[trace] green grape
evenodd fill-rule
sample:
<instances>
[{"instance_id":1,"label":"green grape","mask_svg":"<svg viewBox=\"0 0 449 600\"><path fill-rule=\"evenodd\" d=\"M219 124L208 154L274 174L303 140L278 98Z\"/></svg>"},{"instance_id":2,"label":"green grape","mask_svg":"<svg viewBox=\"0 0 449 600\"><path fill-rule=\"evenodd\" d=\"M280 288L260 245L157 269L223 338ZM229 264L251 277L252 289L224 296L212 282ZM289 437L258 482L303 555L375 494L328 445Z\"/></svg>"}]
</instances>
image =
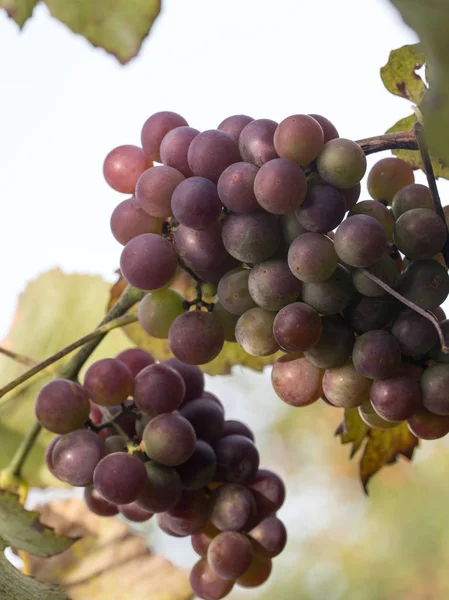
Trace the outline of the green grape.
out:
<instances>
[{"instance_id":1,"label":"green grape","mask_svg":"<svg viewBox=\"0 0 449 600\"><path fill-rule=\"evenodd\" d=\"M327 280L334 272L337 266L338 257L335 252L333 243L331 239L325 235L317 233L307 232L296 238L291 244L288 253L288 263L291 271L300 281L307 282L318 282Z\"/></svg>"},{"instance_id":2,"label":"green grape","mask_svg":"<svg viewBox=\"0 0 449 600\"><path fill-rule=\"evenodd\" d=\"M402 188L410 184L414 183L414 173L412 167L404 161L395 157L387 157L378 161L371 169L368 176L367 186L371 197L375 200L384 201L391 204L395 194Z\"/></svg>"},{"instance_id":3,"label":"green grape","mask_svg":"<svg viewBox=\"0 0 449 600\"><path fill-rule=\"evenodd\" d=\"M354 141L342 138L336 138L327 142L318 156L316 162L318 172L322 179L328 183L338 188L345 189L351 188L360 182L364 175L366 170L366 158L364 153L360 146Z\"/></svg>"},{"instance_id":4,"label":"green grape","mask_svg":"<svg viewBox=\"0 0 449 600\"><path fill-rule=\"evenodd\" d=\"M366 200L357 203L350 211L348 215L349 216L360 214L365 214L374 218L381 224L385 232L387 241L392 243L395 224L395 218L392 212L380 202L373 200Z\"/></svg>"},{"instance_id":5,"label":"green grape","mask_svg":"<svg viewBox=\"0 0 449 600\"><path fill-rule=\"evenodd\" d=\"M171 289L163 289L147 294L141 301L138 308L138 319L141 326L147 333L153 337L160 339L167 339L169 330L171 325L176 318L184 312L183 304L184 298L177 292Z\"/></svg>"},{"instance_id":6,"label":"green grape","mask_svg":"<svg viewBox=\"0 0 449 600\"><path fill-rule=\"evenodd\" d=\"M371 384L370 380L357 371L353 363L350 361L341 366L326 370L323 379L323 390L326 397L333 405L346 408L351 408L359 406L362 402L368 396Z\"/></svg>"}]
</instances>

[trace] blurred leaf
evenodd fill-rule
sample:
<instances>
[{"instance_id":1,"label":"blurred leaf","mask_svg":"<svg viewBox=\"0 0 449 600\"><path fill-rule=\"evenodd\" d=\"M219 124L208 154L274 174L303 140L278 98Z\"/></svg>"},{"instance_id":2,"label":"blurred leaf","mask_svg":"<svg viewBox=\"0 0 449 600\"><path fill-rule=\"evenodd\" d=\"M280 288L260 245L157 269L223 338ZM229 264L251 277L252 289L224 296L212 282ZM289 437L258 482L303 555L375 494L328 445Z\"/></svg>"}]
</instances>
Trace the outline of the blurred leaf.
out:
<instances>
[{"instance_id":1,"label":"blurred leaf","mask_svg":"<svg viewBox=\"0 0 449 600\"><path fill-rule=\"evenodd\" d=\"M257 371L263 371L265 366L273 364L284 353L280 352L264 357L253 357L246 352L236 343L225 342L224 346L218 357L212 361L200 367L208 375L222 375L229 374L233 366L239 365L247 367ZM153 338L143 330L138 322L122 328L129 338L139 347L149 352L158 360L165 360L173 356L169 348L167 340ZM179 270L173 282L170 287L180 292L189 300L195 298L195 290L192 279L184 271ZM126 286L126 283L120 274L118 281L112 286L108 309L113 306ZM129 310L135 312L137 305Z\"/></svg>"},{"instance_id":2,"label":"blurred leaf","mask_svg":"<svg viewBox=\"0 0 449 600\"><path fill-rule=\"evenodd\" d=\"M13 546L16 548L35 555L43 557L49 557L60 553L68 549L76 540L63 536L56 535L52 529L43 525L40 521L40 513L26 510L20 503L18 496L4 490L0 490L0 541L3 541L5 546Z\"/></svg>"},{"instance_id":3,"label":"blurred leaf","mask_svg":"<svg viewBox=\"0 0 449 600\"><path fill-rule=\"evenodd\" d=\"M364 489L367 493L367 485L371 477L379 471L383 466L395 463L399 455L411 460L415 449L419 445L419 440L410 431L405 422L389 430L368 429L367 436L367 442L360 463L360 475Z\"/></svg>"},{"instance_id":4,"label":"blurred leaf","mask_svg":"<svg viewBox=\"0 0 449 600\"><path fill-rule=\"evenodd\" d=\"M424 167L419 150L393 150L392 153L411 165L415 169L420 169L424 171ZM399 131L411 130L417 121L417 115L413 114L408 117L401 119L386 132L387 133ZM449 179L449 167L440 159L434 156L431 156L432 163L435 177L437 178L441 177Z\"/></svg>"},{"instance_id":5,"label":"blurred leaf","mask_svg":"<svg viewBox=\"0 0 449 600\"><path fill-rule=\"evenodd\" d=\"M57 586L44 584L31 577L26 576L13 566L6 558L2 550L0 553L0 590L1 598L7 600L72 600Z\"/></svg>"},{"instance_id":6,"label":"blurred leaf","mask_svg":"<svg viewBox=\"0 0 449 600\"><path fill-rule=\"evenodd\" d=\"M57 269L41 275L29 284L20 297L12 326L2 345L10 349L39 361L46 358L94 329L104 316L104 308L107 303L110 285L99 276L81 275L66 275ZM37 375L22 386L0 399L0 469L7 465L21 439L34 420L34 400L39 388L53 376L47 373ZM29 485L64 485L49 474L44 464L44 451L53 434L42 432L29 460L25 463L24 476ZM122 350L131 346L125 335L119 329L110 332L92 355L84 368L100 358L113 356ZM0 386L4 385L25 371L26 367L5 356L0 354ZM61 363L71 359L69 354Z\"/></svg>"},{"instance_id":7,"label":"blurred leaf","mask_svg":"<svg viewBox=\"0 0 449 600\"><path fill-rule=\"evenodd\" d=\"M52 16L59 20L66 25L75 33L84 36L93 46L102 48L114 56L124 65L138 54L143 41L148 34L161 9L161 0L93 0L44 0ZM33 9L37 2L33 0L0 0L0 7L6 10L7 14L17 22L21 28L31 15Z\"/></svg>"},{"instance_id":8,"label":"blurred leaf","mask_svg":"<svg viewBox=\"0 0 449 600\"><path fill-rule=\"evenodd\" d=\"M352 459L361 446L368 431L368 427L360 416L357 408L350 408L344 410L344 416L343 420L336 430L335 435L339 435L342 444L352 443L352 446L350 454L350 458Z\"/></svg>"},{"instance_id":9,"label":"blurred leaf","mask_svg":"<svg viewBox=\"0 0 449 600\"><path fill-rule=\"evenodd\" d=\"M163 558L151 554L142 537L131 533L126 524L117 519L109 519L95 515L89 511L83 501L75 498L65 501L53 501L48 505L38 508L44 521L51 524L60 534L83 537L63 554L46 559L30 557L31 574L40 581L58 583L63 586L73 600L138 600L142 599L161 600L186 600L192 597L187 570L177 568Z\"/></svg>"},{"instance_id":10,"label":"blurred leaf","mask_svg":"<svg viewBox=\"0 0 449 600\"><path fill-rule=\"evenodd\" d=\"M424 124L429 147L433 155L440 157L447 165L449 161L449 10L449 0L391 0L393 4L399 11L404 20L419 36L421 43L421 48L426 58L426 74L429 85L429 92L424 95L420 108L424 116Z\"/></svg>"},{"instance_id":11,"label":"blurred leaf","mask_svg":"<svg viewBox=\"0 0 449 600\"><path fill-rule=\"evenodd\" d=\"M425 64L425 58L419 43L412 45L406 45L398 49L391 51L386 65L380 71L382 80L387 90L396 95L400 96L409 100L416 104L420 102L427 88L422 79L415 71Z\"/></svg>"}]
</instances>

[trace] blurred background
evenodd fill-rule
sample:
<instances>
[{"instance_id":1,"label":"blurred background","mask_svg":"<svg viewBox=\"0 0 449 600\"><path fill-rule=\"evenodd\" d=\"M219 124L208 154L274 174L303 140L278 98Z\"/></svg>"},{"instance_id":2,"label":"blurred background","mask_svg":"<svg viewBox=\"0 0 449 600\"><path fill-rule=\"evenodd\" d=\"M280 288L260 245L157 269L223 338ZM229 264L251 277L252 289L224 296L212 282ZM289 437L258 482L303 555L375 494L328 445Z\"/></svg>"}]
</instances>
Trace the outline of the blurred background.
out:
<instances>
[{"instance_id":1,"label":"blurred background","mask_svg":"<svg viewBox=\"0 0 449 600\"><path fill-rule=\"evenodd\" d=\"M22 32L1 12L0 17L0 80L2 84L2 109L0 113L0 195L3 204L0 241L4 285L0 300L0 338L7 336L19 293L40 273L59 266L66 272L99 274L113 282L121 248L109 231L109 215L121 198L102 181L102 163L107 152L119 144L139 144L141 126L148 116L160 110L173 110L183 115L194 128L214 129L225 117L237 113L280 120L292 113L320 113L335 123L342 137L357 139L380 134L411 111L410 105L385 91L378 73L392 49L418 41L389 3L382 0L346 0L338 3L327 0L279 0L275 3L264 0L166 0L163 10L137 58L125 67L50 17L46 8L40 4ZM404 461L385 469L371 481L367 498L358 479L358 462L348 460L349 451L333 434L343 414L321 403L300 410L283 405L269 386L270 369L259 375L237 366L230 377L207 377L207 387L223 400L230 418L242 419L254 427L263 465L280 473L286 480L289 496L280 513L289 530L289 544L277 560L271 580L263 588L247 592L236 589L229 598L306 600L440 600L449 597L446 567L449 556L449 523L446 517L449 500L449 442L423 442L412 466ZM151 520L143 529L152 548L179 565L190 566L195 559L188 540L173 540L157 531ZM446 205L447 181L440 188ZM32 503L44 497L35 492ZM44 498L56 495L49 489ZM420 173L415 180L425 182Z\"/></svg>"}]
</instances>

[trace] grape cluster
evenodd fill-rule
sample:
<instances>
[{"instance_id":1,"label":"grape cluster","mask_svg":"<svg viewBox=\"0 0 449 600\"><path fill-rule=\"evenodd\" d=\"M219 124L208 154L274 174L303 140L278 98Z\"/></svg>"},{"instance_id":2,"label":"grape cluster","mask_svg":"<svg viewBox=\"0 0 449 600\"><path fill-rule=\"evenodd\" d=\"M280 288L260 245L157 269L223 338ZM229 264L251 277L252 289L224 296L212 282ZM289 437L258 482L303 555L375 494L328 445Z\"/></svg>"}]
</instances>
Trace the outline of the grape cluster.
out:
<instances>
[{"instance_id":1,"label":"grape cluster","mask_svg":"<svg viewBox=\"0 0 449 600\"><path fill-rule=\"evenodd\" d=\"M442 351L436 324L440 320L442 333L449 333L449 324L440 306L449 294L449 276L441 254L447 239L447 226L436 210L428 187L415 183L412 167L394 156L379 160L368 173L367 186L371 199L359 201L360 183L366 171L366 158L359 144L340 137L334 125L321 115L292 115L280 122L237 115L227 118L214 130L199 132L174 112L159 112L150 117L142 128L142 148L123 146L112 151L103 164L106 179L114 189L134 194L115 209L110 223L113 234L124 247L121 257L121 273L130 284L149 292L139 304L139 323L150 336L167 339L172 353L185 364L203 364L215 359L226 341L238 343L249 355L268 356L280 350L286 352L272 367L273 390L290 406L304 406L323 398L329 405L348 408L358 407L361 417L371 427L390 428L405 420L414 434L423 439L433 439L449 433L449 355ZM179 264L197 280L215 288L215 302L188 302L169 286Z\"/></svg>"},{"instance_id":2,"label":"grape cluster","mask_svg":"<svg viewBox=\"0 0 449 600\"><path fill-rule=\"evenodd\" d=\"M173 537L191 536L192 546L200 558L191 571L191 585L196 595L203 599L218 600L228 594L236 583L244 587L256 587L265 582L271 571L273 558L284 549L287 539L286 529L276 513L285 500L285 486L274 472L259 468L259 456L252 431L241 421L226 420L223 405L215 395L204 390L204 375L197 366L187 365L174 358L158 363L145 351L136 348L122 352L115 358L98 360L87 369L82 385L63 379L55 379L44 386L36 396L35 411L40 424L57 435L47 448L46 461L51 474L71 485L84 487L85 502L91 511L104 517L119 514L134 522L148 521L156 514L159 527Z\"/></svg>"}]
</instances>

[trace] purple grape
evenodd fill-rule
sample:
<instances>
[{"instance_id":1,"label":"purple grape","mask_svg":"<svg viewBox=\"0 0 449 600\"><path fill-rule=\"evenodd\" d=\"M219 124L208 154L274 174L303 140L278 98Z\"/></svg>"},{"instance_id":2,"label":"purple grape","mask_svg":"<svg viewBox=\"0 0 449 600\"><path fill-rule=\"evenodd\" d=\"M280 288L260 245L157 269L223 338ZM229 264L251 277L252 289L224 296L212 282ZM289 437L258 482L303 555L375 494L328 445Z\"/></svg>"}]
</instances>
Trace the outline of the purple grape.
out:
<instances>
[{"instance_id":1,"label":"purple grape","mask_svg":"<svg viewBox=\"0 0 449 600\"><path fill-rule=\"evenodd\" d=\"M95 433L89 430L80 429L61 436L54 446L51 455L51 461L53 468L52 473L59 479L73 486L86 486L93 483L93 477L96 466L105 455L105 448L104 441Z\"/></svg>"},{"instance_id":2,"label":"purple grape","mask_svg":"<svg viewBox=\"0 0 449 600\"><path fill-rule=\"evenodd\" d=\"M116 504L128 504L135 501L145 486L146 478L146 471L143 462L133 454L128 454L121 452L118 452L107 455L101 459L94 471L94 486L101 496L110 502Z\"/></svg>"},{"instance_id":3,"label":"purple grape","mask_svg":"<svg viewBox=\"0 0 449 600\"><path fill-rule=\"evenodd\" d=\"M380 259L366 270L391 287L395 289L398 279L398 271L395 262L388 254L384 254ZM363 269L354 269L352 272L352 279L354 286L359 293L367 296L374 297L384 296L388 293L382 287L370 279L365 273Z\"/></svg>"},{"instance_id":4,"label":"purple grape","mask_svg":"<svg viewBox=\"0 0 449 600\"><path fill-rule=\"evenodd\" d=\"M187 419L176 413L165 413L157 416L150 420L146 426L143 433L143 443L145 451L149 458L165 466L176 466L182 464L191 457L195 449L196 437L194 429Z\"/></svg>"},{"instance_id":5,"label":"purple grape","mask_svg":"<svg viewBox=\"0 0 449 600\"><path fill-rule=\"evenodd\" d=\"M360 334L371 330L380 329L392 323L396 315L400 309L399 303L394 299L388 296L386 297L378 298L355 295L345 310L344 315L347 322L354 331Z\"/></svg>"},{"instance_id":6,"label":"purple grape","mask_svg":"<svg viewBox=\"0 0 449 600\"><path fill-rule=\"evenodd\" d=\"M180 410L180 414L187 419L194 429L197 438L209 442L219 438L222 434L224 426L224 413L222 407L209 399L203 397L191 401L183 405Z\"/></svg>"},{"instance_id":7,"label":"purple grape","mask_svg":"<svg viewBox=\"0 0 449 600\"><path fill-rule=\"evenodd\" d=\"M155 513L160 513L170 509L179 501L182 493L182 481L176 469L163 466L151 461L149 461L144 464L146 470L147 476L145 484L136 501L139 506L145 510Z\"/></svg>"},{"instance_id":8,"label":"purple grape","mask_svg":"<svg viewBox=\"0 0 449 600\"><path fill-rule=\"evenodd\" d=\"M218 299L223 308L233 314L239 316L248 310L255 307L256 303L251 297L249 292L248 283L250 273L249 269L238 268L230 271L221 278L218 284L217 293Z\"/></svg>"},{"instance_id":9,"label":"purple grape","mask_svg":"<svg viewBox=\"0 0 449 600\"><path fill-rule=\"evenodd\" d=\"M89 416L90 410L90 404L87 395L81 386L75 382L64 379L56 379L49 382L42 387L38 393L35 400L35 414L37 419L42 426L49 431L61 434L70 432L80 428L84 425Z\"/></svg>"},{"instance_id":10,"label":"purple grape","mask_svg":"<svg viewBox=\"0 0 449 600\"><path fill-rule=\"evenodd\" d=\"M404 213L412 209L423 208L434 210L432 198L429 188L421 184L412 183L401 188L394 195L391 208L395 218L398 219Z\"/></svg>"},{"instance_id":11,"label":"purple grape","mask_svg":"<svg viewBox=\"0 0 449 600\"><path fill-rule=\"evenodd\" d=\"M254 120L252 117L241 114L233 115L223 120L217 128L219 130L223 131L231 136L238 143L240 134L243 129L246 125Z\"/></svg>"},{"instance_id":12,"label":"purple grape","mask_svg":"<svg viewBox=\"0 0 449 600\"><path fill-rule=\"evenodd\" d=\"M384 379L392 377L399 369L401 362L401 350L398 341L388 332L381 330L373 330L359 336L356 340L353 350L353 360L355 368L366 377L374 379Z\"/></svg>"},{"instance_id":13,"label":"purple grape","mask_svg":"<svg viewBox=\"0 0 449 600\"><path fill-rule=\"evenodd\" d=\"M280 244L280 226L277 217L264 212L256 212L245 214L229 214L224 221L222 233L222 238L224 246L230 255L242 262L251 263L257 263L268 259L273 256Z\"/></svg>"},{"instance_id":14,"label":"purple grape","mask_svg":"<svg viewBox=\"0 0 449 600\"><path fill-rule=\"evenodd\" d=\"M217 186L219 197L224 206L233 212L240 213L249 213L259 209L259 204L254 193L254 182L259 169L256 166L247 162L238 162L229 166L220 176Z\"/></svg>"},{"instance_id":15,"label":"purple grape","mask_svg":"<svg viewBox=\"0 0 449 600\"><path fill-rule=\"evenodd\" d=\"M381 224L377 220L370 216L361 214L349 217L343 221L336 231L334 238L334 244L335 250L340 259L348 265L355 267L368 267L378 261L385 252L387 247L387 242L385 232Z\"/></svg>"},{"instance_id":16,"label":"purple grape","mask_svg":"<svg viewBox=\"0 0 449 600\"><path fill-rule=\"evenodd\" d=\"M325 117L321 115L317 114L310 114L307 116L311 117L319 123L322 129L324 138L324 143L328 142L329 140L334 139L339 137L338 131L331 121L330 121Z\"/></svg>"},{"instance_id":17,"label":"purple grape","mask_svg":"<svg viewBox=\"0 0 449 600\"><path fill-rule=\"evenodd\" d=\"M423 440L432 440L439 439L445 436L449 433L449 416L440 416L430 412L424 408L419 408L407 421L408 427L412 434Z\"/></svg>"},{"instance_id":18,"label":"purple grape","mask_svg":"<svg viewBox=\"0 0 449 600\"><path fill-rule=\"evenodd\" d=\"M197 490L203 488L208 484L213 481L216 470L216 456L211 446L203 440L197 440L195 450L191 457L184 463L176 468L181 479L184 489L191 490Z\"/></svg>"},{"instance_id":19,"label":"purple grape","mask_svg":"<svg viewBox=\"0 0 449 600\"><path fill-rule=\"evenodd\" d=\"M285 485L281 478L275 473L266 469L259 469L251 483L250 488L253 494L256 504L258 514L267 516L276 513L282 506L285 500L286 493L285 489Z\"/></svg>"},{"instance_id":20,"label":"purple grape","mask_svg":"<svg viewBox=\"0 0 449 600\"><path fill-rule=\"evenodd\" d=\"M160 149L161 143L168 132L176 128L188 125L187 121L180 115L176 113L168 111L162 111L152 115L148 118L143 126L141 133L141 141L143 149L149 158L154 161L161 162Z\"/></svg>"},{"instance_id":21,"label":"purple grape","mask_svg":"<svg viewBox=\"0 0 449 600\"><path fill-rule=\"evenodd\" d=\"M210 519L213 525L221 531L243 531L250 525L256 514L256 505L254 497L250 490L242 485L232 483L228 483L217 488L213 491L210 501L211 508L210 515Z\"/></svg>"},{"instance_id":22,"label":"purple grape","mask_svg":"<svg viewBox=\"0 0 449 600\"><path fill-rule=\"evenodd\" d=\"M207 559L212 570L222 579L234 581L246 572L251 565L254 557L254 551L251 543L245 535L234 532L224 532L215 537L210 543L207 554Z\"/></svg>"},{"instance_id":23,"label":"purple grape","mask_svg":"<svg viewBox=\"0 0 449 600\"><path fill-rule=\"evenodd\" d=\"M206 558L202 558L194 565L190 573L190 585L195 595L206 600L220 600L226 596L231 592L234 585L234 581L227 581L217 576L207 562Z\"/></svg>"},{"instance_id":24,"label":"purple grape","mask_svg":"<svg viewBox=\"0 0 449 600\"><path fill-rule=\"evenodd\" d=\"M187 364L199 365L207 363L216 358L222 349L224 344L224 334L222 326L212 313L208 313L201 311L195 311L191 312L186 312L176 318L169 329L168 343L171 351L178 359Z\"/></svg>"},{"instance_id":25,"label":"purple grape","mask_svg":"<svg viewBox=\"0 0 449 600\"><path fill-rule=\"evenodd\" d=\"M302 168L290 160L283 158L276 158L265 163L259 170L254 181L254 193L259 204L267 211L274 214L284 214L292 212L300 208L306 197L307 187L307 181Z\"/></svg>"},{"instance_id":26,"label":"purple grape","mask_svg":"<svg viewBox=\"0 0 449 600\"><path fill-rule=\"evenodd\" d=\"M85 373L83 387L89 398L96 404L103 406L116 406L124 402L133 392L133 378L132 374L126 365L121 361L117 359L108 358L98 360L89 367Z\"/></svg>"},{"instance_id":27,"label":"purple grape","mask_svg":"<svg viewBox=\"0 0 449 600\"><path fill-rule=\"evenodd\" d=\"M287 541L287 531L282 521L275 516L268 516L252 529L248 534L249 538L255 545L255 551L269 558L272 558L280 554L285 548Z\"/></svg>"},{"instance_id":28,"label":"purple grape","mask_svg":"<svg viewBox=\"0 0 449 600\"><path fill-rule=\"evenodd\" d=\"M92 486L87 486L84 490L84 499L86 504L90 511L99 516L103 516L108 517L116 515L119 511L116 505L109 502L100 496L96 489Z\"/></svg>"},{"instance_id":29,"label":"purple grape","mask_svg":"<svg viewBox=\"0 0 449 600\"><path fill-rule=\"evenodd\" d=\"M166 513L167 523L174 533L182 536L200 532L205 528L209 518L209 511L208 500L204 490L198 490L192 491L188 490L184 490L178 503Z\"/></svg>"},{"instance_id":30,"label":"purple grape","mask_svg":"<svg viewBox=\"0 0 449 600\"><path fill-rule=\"evenodd\" d=\"M153 513L146 511L139 506L136 502L133 502L128 504L118 505L119 512L127 519L133 522L145 522L153 517Z\"/></svg>"},{"instance_id":31,"label":"purple grape","mask_svg":"<svg viewBox=\"0 0 449 600\"><path fill-rule=\"evenodd\" d=\"M200 556L205 558L207 555L207 550L213 538L221 532L217 529L209 522L203 531L199 533L191 535L191 542L193 550Z\"/></svg>"},{"instance_id":32,"label":"purple grape","mask_svg":"<svg viewBox=\"0 0 449 600\"><path fill-rule=\"evenodd\" d=\"M274 146L274 134L278 124L270 119L258 119L252 121L244 127L240 134L238 144L241 157L243 161L252 163L259 167L270 160L279 157Z\"/></svg>"},{"instance_id":33,"label":"purple grape","mask_svg":"<svg viewBox=\"0 0 449 600\"><path fill-rule=\"evenodd\" d=\"M238 483L244 485L250 483L253 479L257 471L259 464L259 454L254 444L246 437L239 435L231 435L220 439L214 444L213 448L217 457L217 480L227 483Z\"/></svg>"},{"instance_id":34,"label":"purple grape","mask_svg":"<svg viewBox=\"0 0 449 600\"><path fill-rule=\"evenodd\" d=\"M178 185L185 179L183 174L169 166L161 165L149 169L143 173L137 182L135 192L135 197L138 204L147 214L160 219L166 219L172 215L171 204L171 200L173 193Z\"/></svg>"},{"instance_id":35,"label":"purple grape","mask_svg":"<svg viewBox=\"0 0 449 600\"><path fill-rule=\"evenodd\" d=\"M320 316L315 310L305 303L300 302L296 302L283 307L276 316L273 326L273 334L279 346L288 352L304 352L319 341L322 331L322 325Z\"/></svg>"},{"instance_id":36,"label":"purple grape","mask_svg":"<svg viewBox=\"0 0 449 600\"><path fill-rule=\"evenodd\" d=\"M216 185L209 180L202 177L190 177L179 184L176 188L172 196L171 204L173 215L181 224L196 230L204 229L216 222L221 217L222 207Z\"/></svg>"},{"instance_id":37,"label":"purple grape","mask_svg":"<svg viewBox=\"0 0 449 600\"><path fill-rule=\"evenodd\" d=\"M249 427L245 424L237 420L225 420L222 435L221 437L225 437L231 435L239 435L249 438L253 443L255 440L254 434Z\"/></svg>"},{"instance_id":38,"label":"purple grape","mask_svg":"<svg viewBox=\"0 0 449 600\"><path fill-rule=\"evenodd\" d=\"M157 515L157 522L158 526L163 532L172 537L179 538L183 537L187 537L191 534L187 533L183 534L179 534L174 531L171 526L171 519L168 513L164 512Z\"/></svg>"},{"instance_id":39,"label":"purple grape","mask_svg":"<svg viewBox=\"0 0 449 600\"><path fill-rule=\"evenodd\" d=\"M171 358L162 363L176 370L180 374L184 381L185 385L185 390L184 403L202 396L204 389L204 374L197 366L185 364L176 358Z\"/></svg>"},{"instance_id":40,"label":"purple grape","mask_svg":"<svg viewBox=\"0 0 449 600\"><path fill-rule=\"evenodd\" d=\"M354 333L343 318L339 315L325 316L321 320L322 330L321 335L317 343L306 351L305 354L309 361L321 369L333 368L344 364L349 356L351 355L355 340Z\"/></svg>"},{"instance_id":41,"label":"purple grape","mask_svg":"<svg viewBox=\"0 0 449 600\"><path fill-rule=\"evenodd\" d=\"M54 448L57 443L61 438L63 436L59 435L56 435L50 442L47 447L45 451L45 459L46 465L51 474L55 476L54 470L53 457L52 458Z\"/></svg>"},{"instance_id":42,"label":"purple grape","mask_svg":"<svg viewBox=\"0 0 449 600\"><path fill-rule=\"evenodd\" d=\"M139 409L154 416L163 413L167 413L176 410L180 406L184 399L186 387L183 378L176 370L165 364L159 363L144 368L136 377L134 383L134 400Z\"/></svg>"},{"instance_id":43,"label":"purple grape","mask_svg":"<svg viewBox=\"0 0 449 600\"><path fill-rule=\"evenodd\" d=\"M105 159L103 167L103 174L106 181L115 191L126 193L134 193L136 183L142 173L147 169L152 166L151 162L141 148L131 145L122 145L109 152Z\"/></svg>"},{"instance_id":44,"label":"purple grape","mask_svg":"<svg viewBox=\"0 0 449 600\"><path fill-rule=\"evenodd\" d=\"M402 354L413 357L419 357L430 351L438 343L438 334L433 324L428 319L409 309L407 309L400 312L393 325L391 331L392 335L396 338L400 345Z\"/></svg>"},{"instance_id":45,"label":"purple grape","mask_svg":"<svg viewBox=\"0 0 449 600\"><path fill-rule=\"evenodd\" d=\"M322 127L316 119L309 115L299 114L295 114L284 119L278 126L274 135L274 145L279 156L293 161L299 165L306 165L315 160L322 149L324 144L324 136Z\"/></svg>"},{"instance_id":46,"label":"purple grape","mask_svg":"<svg viewBox=\"0 0 449 600\"><path fill-rule=\"evenodd\" d=\"M295 354L289 355L287 354L276 361L273 368L271 376L272 385L275 392L286 404L297 407L302 406L306 406L315 402L322 396L322 379L323 375L320 369L313 364L305 357ZM297 384L301 381L301 385Z\"/></svg>"},{"instance_id":47,"label":"purple grape","mask_svg":"<svg viewBox=\"0 0 449 600\"><path fill-rule=\"evenodd\" d=\"M297 219L302 226L309 231L324 234L336 228L343 220L346 210L346 203L342 195L338 189L329 185L322 185L316 184L308 188L306 197L301 205L295 212Z\"/></svg>"},{"instance_id":48,"label":"purple grape","mask_svg":"<svg viewBox=\"0 0 449 600\"><path fill-rule=\"evenodd\" d=\"M119 353L115 358L127 366L134 378L144 368L155 363L153 356L144 350L139 348L129 348Z\"/></svg>"},{"instance_id":49,"label":"purple grape","mask_svg":"<svg viewBox=\"0 0 449 600\"><path fill-rule=\"evenodd\" d=\"M171 130L163 137L160 147L160 152L161 162L165 165L170 166L176 169L186 177L192 176L193 174L188 164L187 156L189 147L192 140L200 133L199 130L186 126L181 126Z\"/></svg>"},{"instance_id":50,"label":"purple grape","mask_svg":"<svg viewBox=\"0 0 449 600\"><path fill-rule=\"evenodd\" d=\"M291 271L300 281L309 282L317 282L324 281L330 278L336 269L338 260L332 240L327 236L316 233L308 232L302 234L293 240L288 251L288 264Z\"/></svg>"},{"instance_id":51,"label":"purple grape","mask_svg":"<svg viewBox=\"0 0 449 600\"><path fill-rule=\"evenodd\" d=\"M146 233L161 234L163 221L144 212L133 196L118 204L111 215L110 224L111 231L114 237L120 244L125 245L132 239L137 236Z\"/></svg>"},{"instance_id":52,"label":"purple grape","mask_svg":"<svg viewBox=\"0 0 449 600\"><path fill-rule=\"evenodd\" d=\"M449 365L445 364L437 363L426 368L423 373L421 379L422 400L424 406L428 411L441 416L445 416L449 415Z\"/></svg>"},{"instance_id":53,"label":"purple grape","mask_svg":"<svg viewBox=\"0 0 449 600\"><path fill-rule=\"evenodd\" d=\"M360 196L361 191L361 187L360 183L355 184L357 185L351 187L347 189L340 189L340 193L342 194L345 200L346 204L346 210L349 211L355 206Z\"/></svg>"},{"instance_id":54,"label":"purple grape","mask_svg":"<svg viewBox=\"0 0 449 600\"><path fill-rule=\"evenodd\" d=\"M302 300L321 314L326 315L330 315L342 312L349 303L354 293L351 276L348 270L339 263L333 273L327 280L319 282L303 282L302 287Z\"/></svg>"},{"instance_id":55,"label":"purple grape","mask_svg":"<svg viewBox=\"0 0 449 600\"><path fill-rule=\"evenodd\" d=\"M416 378L410 376L399 375L388 378L374 381L371 387L370 400L376 412L384 419L388 421L399 422L408 419L420 408L422 399L420 384Z\"/></svg>"},{"instance_id":56,"label":"purple grape","mask_svg":"<svg viewBox=\"0 0 449 600\"><path fill-rule=\"evenodd\" d=\"M272 560L259 554L255 553L253 561L250 567L242 576L238 578L236 582L240 587L249 588L259 587L267 581L272 571Z\"/></svg>"},{"instance_id":57,"label":"purple grape","mask_svg":"<svg viewBox=\"0 0 449 600\"><path fill-rule=\"evenodd\" d=\"M425 208L416 208L405 212L397 219L394 230L394 240L397 247L404 255L411 259L429 259L441 251L445 243L447 236L447 227L445 221L432 210Z\"/></svg>"},{"instance_id":58,"label":"purple grape","mask_svg":"<svg viewBox=\"0 0 449 600\"><path fill-rule=\"evenodd\" d=\"M254 302L261 308L272 311L277 311L294 301L299 297L301 290L301 283L292 273L286 260L273 259L254 265L249 274L248 285L249 293Z\"/></svg>"},{"instance_id":59,"label":"purple grape","mask_svg":"<svg viewBox=\"0 0 449 600\"><path fill-rule=\"evenodd\" d=\"M398 288L399 292L412 302L425 310L430 310L434 307L443 303L449 294L449 277L447 271L441 264L434 260L430 259L426 259L416 261L410 264L400 277Z\"/></svg>"},{"instance_id":60,"label":"purple grape","mask_svg":"<svg viewBox=\"0 0 449 600\"><path fill-rule=\"evenodd\" d=\"M207 130L197 135L192 141L188 150L188 164L193 174L202 177L209 179L216 184L222 172L230 165L240 160L238 148L236 141L228 134L222 131L216 130Z\"/></svg>"},{"instance_id":61,"label":"purple grape","mask_svg":"<svg viewBox=\"0 0 449 600\"><path fill-rule=\"evenodd\" d=\"M140 235L130 240L123 249L120 259L120 268L123 276L127 282L139 289L146 290L155 290L167 284L175 275L178 263L176 253L171 243L166 239L158 235L149 233Z\"/></svg>"}]
</instances>

